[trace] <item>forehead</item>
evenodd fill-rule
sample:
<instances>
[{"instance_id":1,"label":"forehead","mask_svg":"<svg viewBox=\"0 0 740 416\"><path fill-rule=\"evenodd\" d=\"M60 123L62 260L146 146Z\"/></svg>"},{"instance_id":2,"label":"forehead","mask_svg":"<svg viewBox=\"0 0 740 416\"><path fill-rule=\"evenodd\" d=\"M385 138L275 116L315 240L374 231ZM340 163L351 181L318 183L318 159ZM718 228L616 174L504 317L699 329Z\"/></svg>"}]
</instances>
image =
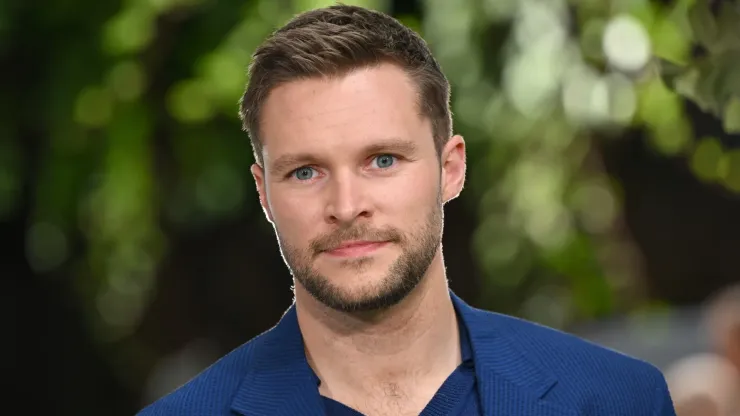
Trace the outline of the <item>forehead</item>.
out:
<instances>
[{"instance_id":1,"label":"forehead","mask_svg":"<svg viewBox=\"0 0 740 416\"><path fill-rule=\"evenodd\" d=\"M340 77L328 78L312 78L292 81L278 87L271 92L263 107L261 124L262 142L266 162L284 152L331 150L336 153L371 144L373 140L394 137L417 141L426 140L433 146L430 121L420 115L418 103L418 92L413 80L400 68L391 64L384 64L379 66L359 69Z\"/></svg>"}]
</instances>

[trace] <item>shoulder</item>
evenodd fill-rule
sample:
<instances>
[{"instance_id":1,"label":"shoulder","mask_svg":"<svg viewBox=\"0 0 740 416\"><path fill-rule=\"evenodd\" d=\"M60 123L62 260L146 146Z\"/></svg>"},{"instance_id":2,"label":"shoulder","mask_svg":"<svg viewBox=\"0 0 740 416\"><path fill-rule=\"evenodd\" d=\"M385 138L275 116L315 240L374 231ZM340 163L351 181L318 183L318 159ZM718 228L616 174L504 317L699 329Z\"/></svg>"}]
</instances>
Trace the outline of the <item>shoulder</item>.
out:
<instances>
[{"instance_id":1,"label":"shoulder","mask_svg":"<svg viewBox=\"0 0 740 416\"><path fill-rule=\"evenodd\" d=\"M515 317L489 312L481 311L491 326L496 328L497 335L505 338L512 347L520 352L521 357L550 374L557 381L547 394L548 398L584 410L589 414L612 415L622 414L641 415L672 415L673 411L664 376L658 368L647 362L596 344L569 333Z\"/></svg>"},{"instance_id":2,"label":"shoulder","mask_svg":"<svg viewBox=\"0 0 740 416\"><path fill-rule=\"evenodd\" d=\"M153 416L198 415L205 414L212 415L229 414L232 397L251 366L254 347L264 334L240 346L221 358L189 381L175 390L147 406L139 412L136 416Z\"/></svg>"}]
</instances>

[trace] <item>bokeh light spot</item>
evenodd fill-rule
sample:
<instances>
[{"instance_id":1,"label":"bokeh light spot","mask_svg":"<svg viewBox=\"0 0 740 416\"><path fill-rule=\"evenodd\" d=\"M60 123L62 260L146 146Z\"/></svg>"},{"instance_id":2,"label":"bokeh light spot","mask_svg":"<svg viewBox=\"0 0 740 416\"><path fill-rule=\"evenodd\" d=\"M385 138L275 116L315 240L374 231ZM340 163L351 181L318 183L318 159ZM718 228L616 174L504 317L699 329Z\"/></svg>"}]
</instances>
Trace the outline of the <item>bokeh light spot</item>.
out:
<instances>
[{"instance_id":1,"label":"bokeh light spot","mask_svg":"<svg viewBox=\"0 0 740 416\"><path fill-rule=\"evenodd\" d=\"M83 125L91 127L100 127L105 125L110 121L113 111L113 100L111 92L107 89L99 87L89 87L82 90L77 98L74 113L75 121Z\"/></svg>"},{"instance_id":2,"label":"bokeh light spot","mask_svg":"<svg viewBox=\"0 0 740 416\"><path fill-rule=\"evenodd\" d=\"M43 273L51 271L57 268L67 259L69 254L67 238L63 231L54 224L44 222L40 222L33 225L28 229L26 237L26 253L29 264L35 271Z\"/></svg>"},{"instance_id":3,"label":"bokeh light spot","mask_svg":"<svg viewBox=\"0 0 740 416\"><path fill-rule=\"evenodd\" d=\"M132 101L140 97L145 87L146 81L146 76L140 64L134 61L123 61L115 65L110 71L108 77L108 86L118 99L122 101Z\"/></svg>"},{"instance_id":4,"label":"bokeh light spot","mask_svg":"<svg viewBox=\"0 0 740 416\"><path fill-rule=\"evenodd\" d=\"M609 62L615 67L624 71L637 71L643 68L647 63L650 58L651 52L651 46L649 36L643 25L635 18L629 15L618 15L608 22L604 31L602 47L605 54Z\"/></svg>"},{"instance_id":5,"label":"bokeh light spot","mask_svg":"<svg viewBox=\"0 0 740 416\"><path fill-rule=\"evenodd\" d=\"M123 10L111 19L106 25L103 38L103 49L112 55L119 55L138 52L147 46L153 37L154 33L154 24L155 10L150 6L145 4L137 3L136 5Z\"/></svg>"},{"instance_id":6,"label":"bokeh light spot","mask_svg":"<svg viewBox=\"0 0 740 416\"><path fill-rule=\"evenodd\" d=\"M172 87L168 94L167 101L168 108L172 116L178 120L184 122L201 122L209 120L214 114L214 109L211 97L206 90L205 85L199 80L187 80L179 83Z\"/></svg>"},{"instance_id":7,"label":"bokeh light spot","mask_svg":"<svg viewBox=\"0 0 740 416\"><path fill-rule=\"evenodd\" d=\"M617 203L616 199L610 190L605 185L595 181L589 181L578 186L574 192L572 197L574 206L579 214L579 218L584 227L590 232L595 234L607 231L613 223L617 214Z\"/></svg>"},{"instance_id":8,"label":"bokeh light spot","mask_svg":"<svg viewBox=\"0 0 740 416\"><path fill-rule=\"evenodd\" d=\"M705 138L700 141L694 149L690 161L690 165L693 172L702 180L709 181L716 179L719 174L719 166L721 162L723 154L723 150L719 141L713 138Z\"/></svg>"}]
</instances>

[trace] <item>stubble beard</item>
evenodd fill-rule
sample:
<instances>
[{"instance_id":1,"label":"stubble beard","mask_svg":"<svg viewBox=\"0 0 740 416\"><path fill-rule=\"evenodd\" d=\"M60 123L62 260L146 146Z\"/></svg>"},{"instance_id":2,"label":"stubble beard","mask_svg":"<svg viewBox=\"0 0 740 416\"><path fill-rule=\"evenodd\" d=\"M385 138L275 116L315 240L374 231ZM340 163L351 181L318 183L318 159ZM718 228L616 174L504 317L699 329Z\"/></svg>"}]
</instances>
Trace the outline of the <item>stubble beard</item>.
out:
<instances>
[{"instance_id":1,"label":"stubble beard","mask_svg":"<svg viewBox=\"0 0 740 416\"><path fill-rule=\"evenodd\" d=\"M312 241L308 250L300 250L287 244L275 227L284 259L295 281L301 284L312 297L329 308L346 313L355 313L379 311L385 310L401 302L416 288L423 279L432 262L441 243L443 220L443 210L441 200L428 213L423 225L415 232L404 234L395 229L377 230L355 225L350 228L340 230ZM385 275L377 284L367 285L358 290L349 290L332 282L328 277L318 272L312 265L313 261L322 249L335 246L341 242L350 239L378 240L389 241L402 247L402 252L389 268ZM344 260L340 265L356 274L358 278L370 268L375 260L371 257L363 257L355 259Z\"/></svg>"}]
</instances>

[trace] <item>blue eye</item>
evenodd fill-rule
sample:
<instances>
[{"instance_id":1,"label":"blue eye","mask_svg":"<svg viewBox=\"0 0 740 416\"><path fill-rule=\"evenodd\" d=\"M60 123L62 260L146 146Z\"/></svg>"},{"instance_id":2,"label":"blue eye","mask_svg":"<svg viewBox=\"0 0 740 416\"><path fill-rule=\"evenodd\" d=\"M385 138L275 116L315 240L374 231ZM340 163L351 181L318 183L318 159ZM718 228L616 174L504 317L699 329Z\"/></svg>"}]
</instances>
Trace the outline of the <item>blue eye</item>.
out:
<instances>
[{"instance_id":1,"label":"blue eye","mask_svg":"<svg viewBox=\"0 0 740 416\"><path fill-rule=\"evenodd\" d=\"M309 180L313 178L315 173L314 169L310 167L301 167L292 172L292 176L301 181Z\"/></svg>"},{"instance_id":2,"label":"blue eye","mask_svg":"<svg viewBox=\"0 0 740 416\"><path fill-rule=\"evenodd\" d=\"M391 167L394 163L396 161L396 157L392 155L386 154L376 156L373 160L373 165L381 169L385 169Z\"/></svg>"}]
</instances>

